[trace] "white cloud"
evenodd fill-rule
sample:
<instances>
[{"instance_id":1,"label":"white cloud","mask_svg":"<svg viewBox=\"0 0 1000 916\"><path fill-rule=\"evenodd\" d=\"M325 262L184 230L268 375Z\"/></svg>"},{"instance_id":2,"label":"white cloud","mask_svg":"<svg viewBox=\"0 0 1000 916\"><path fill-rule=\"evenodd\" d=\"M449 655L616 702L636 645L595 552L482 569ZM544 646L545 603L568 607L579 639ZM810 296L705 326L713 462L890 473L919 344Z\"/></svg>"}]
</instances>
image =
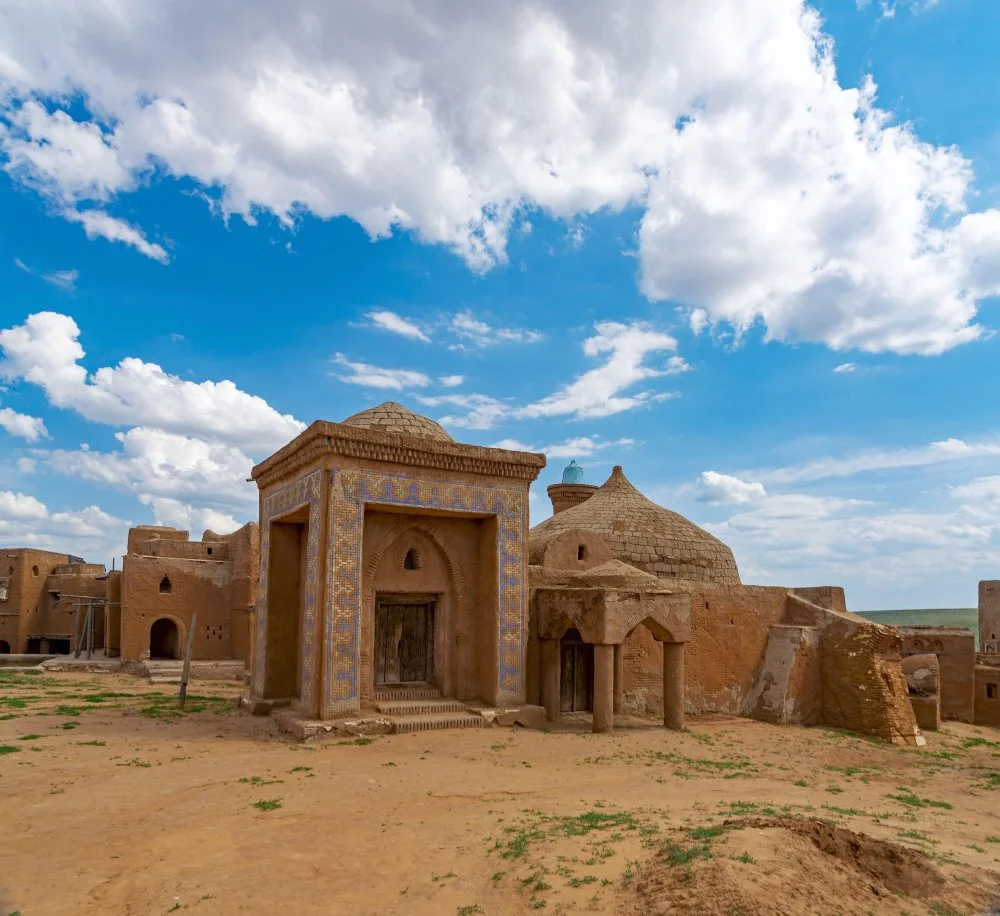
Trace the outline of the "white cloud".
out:
<instances>
[{"instance_id":1,"label":"white cloud","mask_svg":"<svg viewBox=\"0 0 1000 916\"><path fill-rule=\"evenodd\" d=\"M95 562L106 562L113 554L123 554L129 521L114 516L93 505L78 510L52 511L38 499L21 493L0 490L0 542L13 546L33 547L80 555Z\"/></svg>"},{"instance_id":2,"label":"white cloud","mask_svg":"<svg viewBox=\"0 0 1000 916\"><path fill-rule=\"evenodd\" d=\"M725 504L744 505L759 501L767 495L764 487L759 481L745 481L739 478L709 470L702 473L698 482L702 492L699 498L704 501L719 504Z\"/></svg>"},{"instance_id":3,"label":"white cloud","mask_svg":"<svg viewBox=\"0 0 1000 916\"><path fill-rule=\"evenodd\" d=\"M45 311L30 315L23 324L0 332L0 349L5 357L0 364L0 378L22 379L42 388L52 406L74 410L90 421L120 426L142 425L182 435L191 435L265 454L283 445L302 430L305 425L288 415L281 415L260 398L243 392L231 381L194 383L166 373L161 367L134 357L125 358L115 367L102 367L90 375L80 363L85 354L79 342L80 330L71 316Z\"/></svg>"},{"instance_id":4,"label":"white cloud","mask_svg":"<svg viewBox=\"0 0 1000 916\"><path fill-rule=\"evenodd\" d=\"M24 474L30 474L35 472L37 465L36 460L28 457L20 457L17 462L17 467L18 471Z\"/></svg>"},{"instance_id":5,"label":"white cloud","mask_svg":"<svg viewBox=\"0 0 1000 916\"><path fill-rule=\"evenodd\" d=\"M257 514L257 493L255 485L246 482L253 464L253 460L237 448L149 428L137 427L115 436L121 444L121 451L101 452L86 448L75 450L53 450L44 454L45 460L55 471L131 492L144 504L153 506L152 499L167 499L174 503L196 503L202 507L252 520Z\"/></svg>"},{"instance_id":6,"label":"white cloud","mask_svg":"<svg viewBox=\"0 0 1000 916\"><path fill-rule=\"evenodd\" d=\"M342 354L338 353L334 357L334 362L348 370L348 374L338 374L337 378L346 383L380 389L403 390L404 388L425 387L432 381L426 374L414 370L381 368L367 363L352 361Z\"/></svg>"},{"instance_id":7,"label":"white cloud","mask_svg":"<svg viewBox=\"0 0 1000 916\"><path fill-rule=\"evenodd\" d=\"M36 0L7 9L0 41L0 153L13 177L39 188L76 219L81 205L93 231L127 241L162 261L167 254L133 227L100 221L101 208L146 183L184 177L202 187L220 215L238 214L251 223L266 210L291 226L305 211L324 219L347 215L377 239L399 228L451 248L477 271L505 261L508 236L532 209L575 225L590 212L642 208L638 239L641 289L650 297L684 304L699 327L725 321L741 331L762 320L771 339L820 341L834 348L933 354L979 337L978 302L1000 290L1000 212L968 213L973 167L955 147L931 145L876 106L874 85L844 89L836 78L833 44L821 31L819 14L799 0L749 4L741 0L675 4L636 0L610 20L596 5L520 0L502 6L401 0L389 22L378 5L292 0L292 8L248 0L236 25L228 7L118 3ZM95 115L73 120L58 104L75 96Z\"/></svg>"},{"instance_id":8,"label":"white cloud","mask_svg":"<svg viewBox=\"0 0 1000 916\"><path fill-rule=\"evenodd\" d=\"M147 257L165 264L169 262L169 255L161 245L149 242L141 232L127 222L98 209L86 209L81 211L71 210L64 211L64 216L71 221L81 223L88 238L92 239L98 237L113 241L121 242L134 248Z\"/></svg>"},{"instance_id":9,"label":"white cloud","mask_svg":"<svg viewBox=\"0 0 1000 916\"><path fill-rule=\"evenodd\" d=\"M207 530L222 535L229 534L241 527L241 523L230 515L213 509L197 508L174 499L144 496L139 498L142 503L152 507L156 524L179 528L192 532L197 537Z\"/></svg>"},{"instance_id":10,"label":"white cloud","mask_svg":"<svg viewBox=\"0 0 1000 916\"><path fill-rule=\"evenodd\" d=\"M848 477L864 472L924 466L1000 455L1000 443L994 442L968 443L959 439L951 438L922 446L892 450L869 450L844 458L826 457L808 462L802 465L753 472L754 476L766 483L785 484L819 480L838 477Z\"/></svg>"},{"instance_id":11,"label":"white cloud","mask_svg":"<svg viewBox=\"0 0 1000 916\"><path fill-rule=\"evenodd\" d=\"M832 372L840 374L847 374L855 372L857 368L856 364L852 362L848 362L837 365Z\"/></svg>"},{"instance_id":12,"label":"white cloud","mask_svg":"<svg viewBox=\"0 0 1000 916\"><path fill-rule=\"evenodd\" d=\"M462 385L464 382L464 376L455 374L455 375L440 376L438 380L443 387L456 387Z\"/></svg>"},{"instance_id":13,"label":"white cloud","mask_svg":"<svg viewBox=\"0 0 1000 916\"><path fill-rule=\"evenodd\" d=\"M385 310L377 310L365 314L376 327L411 339L415 339L424 342L430 342L430 337L413 322L391 311Z\"/></svg>"},{"instance_id":14,"label":"white cloud","mask_svg":"<svg viewBox=\"0 0 1000 916\"><path fill-rule=\"evenodd\" d=\"M468 310L458 313L452 318L449 327L453 334L460 338L460 343L452 345L451 349L461 349L482 348L506 342L531 343L539 342L544 337L537 331L514 328L496 328L477 318Z\"/></svg>"},{"instance_id":15,"label":"white cloud","mask_svg":"<svg viewBox=\"0 0 1000 916\"><path fill-rule=\"evenodd\" d=\"M677 343L674 338L641 322L628 324L606 321L595 324L596 334L584 341L583 350L587 357L606 357L603 364L584 373L552 395L518 409L516 416L525 418L546 417L570 414L580 418L603 417L629 410L653 400L657 395L651 389L630 394L624 393L641 381L668 374L645 365L646 357L653 353L676 350Z\"/></svg>"},{"instance_id":16,"label":"white cloud","mask_svg":"<svg viewBox=\"0 0 1000 916\"><path fill-rule=\"evenodd\" d=\"M4 430L11 435L19 437L31 442L35 442L42 438L48 438L48 432L42 419L19 413L10 408L0 407L0 429Z\"/></svg>"},{"instance_id":17,"label":"white cloud","mask_svg":"<svg viewBox=\"0 0 1000 916\"><path fill-rule=\"evenodd\" d=\"M621 323L606 321L595 324L595 334L583 341L583 353L590 358L605 357L602 364L581 374L552 394L532 403L516 406L491 396L475 393L416 397L419 402L428 407L457 407L467 412L450 414L439 419L442 424L459 428L490 429L504 419L531 419L570 415L578 419L599 418L619 413L672 397L671 393L649 390L627 393L637 382L672 375L684 370L670 360L664 370L657 370L645 364L647 357L655 353L675 350L677 343L673 337L642 322Z\"/></svg>"},{"instance_id":18,"label":"white cloud","mask_svg":"<svg viewBox=\"0 0 1000 916\"><path fill-rule=\"evenodd\" d=\"M58 270L49 272L41 272L30 267L18 258L14 258L14 263L19 269L52 285L67 291L73 291L79 276L79 271L75 269Z\"/></svg>"},{"instance_id":19,"label":"white cloud","mask_svg":"<svg viewBox=\"0 0 1000 916\"><path fill-rule=\"evenodd\" d=\"M680 374L692 371L692 367L683 357L677 356L673 356L668 359L666 369L664 375L673 375Z\"/></svg>"},{"instance_id":20,"label":"white cloud","mask_svg":"<svg viewBox=\"0 0 1000 916\"><path fill-rule=\"evenodd\" d=\"M606 440L599 436L583 436L570 438L562 442L541 447L532 446L515 439L503 439L495 443L493 447L513 450L544 453L547 457L555 459L562 458L583 458L591 456L597 452L612 448L628 448L635 444L635 440L628 438L620 438L616 440Z\"/></svg>"}]
</instances>

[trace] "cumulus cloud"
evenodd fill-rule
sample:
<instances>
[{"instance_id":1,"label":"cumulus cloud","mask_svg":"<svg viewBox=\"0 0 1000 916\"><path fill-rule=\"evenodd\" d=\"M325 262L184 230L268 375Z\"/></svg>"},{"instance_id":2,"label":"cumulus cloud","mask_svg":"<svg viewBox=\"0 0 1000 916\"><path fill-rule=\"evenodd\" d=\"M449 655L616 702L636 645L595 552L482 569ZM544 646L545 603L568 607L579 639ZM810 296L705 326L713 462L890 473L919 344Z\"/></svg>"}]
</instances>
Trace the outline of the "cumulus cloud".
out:
<instances>
[{"instance_id":1,"label":"cumulus cloud","mask_svg":"<svg viewBox=\"0 0 1000 916\"><path fill-rule=\"evenodd\" d=\"M400 229L451 248L476 271L506 261L508 237L534 209L578 227L590 212L640 207L638 254L642 292L687 306L699 327L724 321L741 331L761 321L772 339L820 341L836 349L935 354L978 337L977 303L1000 290L998 211L969 212L972 166L955 147L932 145L877 105L875 85L841 86L818 14L801 0L675 4L636 0L610 20L599 5L522 0L501 6L403 0L388 18L380 5L296 0L279 7L259 0L203 6L80 1L37 0L6 11L0 47L0 153L10 174L62 203L64 213L162 260L166 252L99 219L108 204L146 183L177 177L196 182L221 216L240 215L251 224L264 211L292 226L301 213L354 219L375 239ZM80 98L71 117L61 100Z\"/></svg>"},{"instance_id":2,"label":"cumulus cloud","mask_svg":"<svg viewBox=\"0 0 1000 916\"><path fill-rule=\"evenodd\" d=\"M426 342L430 342L430 337L415 323L389 310L377 310L365 314L370 319L375 327L397 334L401 336Z\"/></svg>"},{"instance_id":3,"label":"cumulus cloud","mask_svg":"<svg viewBox=\"0 0 1000 916\"><path fill-rule=\"evenodd\" d=\"M381 368L367 363L352 361L343 354L337 353L334 357L334 362L345 369L346 373L338 374L337 378L346 383L359 385L365 387L380 389L402 390L406 388L425 387L432 381L426 374L414 370Z\"/></svg>"},{"instance_id":4,"label":"cumulus cloud","mask_svg":"<svg viewBox=\"0 0 1000 916\"><path fill-rule=\"evenodd\" d=\"M462 385L464 381L464 376L455 374L455 375L440 376L438 380L443 387L456 387Z\"/></svg>"},{"instance_id":5,"label":"cumulus cloud","mask_svg":"<svg viewBox=\"0 0 1000 916\"><path fill-rule=\"evenodd\" d=\"M165 372L161 367L134 357L124 358L116 367L103 367L90 374L80 362L86 354L79 341L80 329L70 316L52 312L32 313L23 324L0 331L0 378L26 381L41 387L52 406L74 410L90 421L119 426L146 426L183 435L193 435L267 455L302 431L305 425L291 416L280 414L261 398L242 391L231 381L193 383Z\"/></svg>"},{"instance_id":6,"label":"cumulus cloud","mask_svg":"<svg viewBox=\"0 0 1000 916\"><path fill-rule=\"evenodd\" d=\"M0 542L12 545L33 547L84 556L97 562L105 562L113 555L123 553L129 521L116 517L93 505L77 510L51 511L47 505L32 496L17 492L0 490Z\"/></svg>"},{"instance_id":7,"label":"cumulus cloud","mask_svg":"<svg viewBox=\"0 0 1000 916\"><path fill-rule=\"evenodd\" d=\"M739 478L709 470L702 473L698 481L701 492L698 498L703 501L719 504L748 504L758 501L767 495L764 487L759 481L745 481Z\"/></svg>"},{"instance_id":8,"label":"cumulus cloud","mask_svg":"<svg viewBox=\"0 0 1000 916\"><path fill-rule=\"evenodd\" d=\"M627 449L636 443L634 439L625 437L614 440L607 440L599 436L583 436L566 439L562 442L539 447L527 444L515 439L503 439L495 443L493 447L520 451L539 452L543 453L550 458L583 458L591 456L600 451L613 448Z\"/></svg>"},{"instance_id":9,"label":"cumulus cloud","mask_svg":"<svg viewBox=\"0 0 1000 916\"><path fill-rule=\"evenodd\" d=\"M48 438L48 432L42 419L28 415L19 413L10 408L0 406L0 429L4 430L11 435L24 439L30 442L35 442L42 438Z\"/></svg>"}]
</instances>

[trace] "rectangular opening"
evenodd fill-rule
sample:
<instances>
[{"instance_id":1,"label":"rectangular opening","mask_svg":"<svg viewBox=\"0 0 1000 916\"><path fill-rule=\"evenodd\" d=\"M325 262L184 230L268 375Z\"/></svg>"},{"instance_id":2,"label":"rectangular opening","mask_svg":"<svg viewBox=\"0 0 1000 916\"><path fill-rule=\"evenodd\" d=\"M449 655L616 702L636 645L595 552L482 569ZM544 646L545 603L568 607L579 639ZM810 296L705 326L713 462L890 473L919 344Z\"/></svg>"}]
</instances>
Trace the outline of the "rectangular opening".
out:
<instances>
[{"instance_id":1,"label":"rectangular opening","mask_svg":"<svg viewBox=\"0 0 1000 916\"><path fill-rule=\"evenodd\" d=\"M395 684L430 683L434 678L434 642L436 601L425 595L378 596L376 603L375 632L375 682L377 686Z\"/></svg>"},{"instance_id":2,"label":"rectangular opening","mask_svg":"<svg viewBox=\"0 0 1000 916\"><path fill-rule=\"evenodd\" d=\"M307 521L271 521L269 531L265 680L263 694L265 698L280 698L298 696L300 691L302 607Z\"/></svg>"},{"instance_id":3,"label":"rectangular opening","mask_svg":"<svg viewBox=\"0 0 1000 916\"><path fill-rule=\"evenodd\" d=\"M560 708L562 712L593 711L593 686L594 648L592 644L584 643L576 630L570 630L562 639L560 648L561 656Z\"/></svg>"},{"instance_id":4,"label":"rectangular opening","mask_svg":"<svg viewBox=\"0 0 1000 916\"><path fill-rule=\"evenodd\" d=\"M989 684L989 682L986 686L986 695L988 699L996 699L998 696L998 684Z\"/></svg>"}]
</instances>

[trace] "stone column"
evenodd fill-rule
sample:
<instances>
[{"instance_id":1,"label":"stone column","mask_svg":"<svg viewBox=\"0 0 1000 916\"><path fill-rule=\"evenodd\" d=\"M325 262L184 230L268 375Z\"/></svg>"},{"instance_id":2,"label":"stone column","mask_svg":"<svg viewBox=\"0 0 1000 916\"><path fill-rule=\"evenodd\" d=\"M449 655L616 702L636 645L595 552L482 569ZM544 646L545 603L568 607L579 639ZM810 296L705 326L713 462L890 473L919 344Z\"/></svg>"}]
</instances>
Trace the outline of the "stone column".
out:
<instances>
[{"instance_id":1,"label":"stone column","mask_svg":"<svg viewBox=\"0 0 1000 916\"><path fill-rule=\"evenodd\" d=\"M560 713L561 689L560 651L561 647L559 639L539 639L540 681L540 699L547 712L547 720L552 723L558 720Z\"/></svg>"},{"instance_id":2,"label":"stone column","mask_svg":"<svg viewBox=\"0 0 1000 916\"><path fill-rule=\"evenodd\" d=\"M594 645L593 723L593 733L608 732L613 730L614 689L614 645Z\"/></svg>"},{"instance_id":3,"label":"stone column","mask_svg":"<svg viewBox=\"0 0 1000 916\"><path fill-rule=\"evenodd\" d=\"M614 647L614 699L613 711L616 716L623 714L624 688L624 681L623 644L616 644Z\"/></svg>"},{"instance_id":4,"label":"stone column","mask_svg":"<svg viewBox=\"0 0 1000 916\"><path fill-rule=\"evenodd\" d=\"M684 702L685 698L684 681L684 643L663 643L663 682L664 726L671 729L682 729L684 725Z\"/></svg>"}]
</instances>

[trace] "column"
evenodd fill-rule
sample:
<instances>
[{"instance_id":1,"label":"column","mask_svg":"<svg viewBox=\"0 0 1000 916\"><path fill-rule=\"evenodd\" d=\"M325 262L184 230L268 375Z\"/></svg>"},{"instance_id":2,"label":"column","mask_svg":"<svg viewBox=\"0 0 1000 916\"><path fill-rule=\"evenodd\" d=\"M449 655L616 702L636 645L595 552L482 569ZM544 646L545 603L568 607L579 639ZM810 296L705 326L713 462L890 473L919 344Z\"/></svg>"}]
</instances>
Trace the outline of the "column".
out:
<instances>
[{"instance_id":1,"label":"column","mask_svg":"<svg viewBox=\"0 0 1000 916\"><path fill-rule=\"evenodd\" d=\"M539 639L540 681L540 699L547 712L547 721L556 722L560 716L561 684L560 655L561 644L559 639Z\"/></svg>"},{"instance_id":2,"label":"column","mask_svg":"<svg viewBox=\"0 0 1000 916\"><path fill-rule=\"evenodd\" d=\"M663 682L664 726L671 729L682 729L684 725L684 703L685 699L684 676L683 643L663 643Z\"/></svg>"},{"instance_id":3,"label":"column","mask_svg":"<svg viewBox=\"0 0 1000 916\"><path fill-rule=\"evenodd\" d=\"M608 732L613 731L614 685L614 645L594 645L593 727L593 733Z\"/></svg>"},{"instance_id":4,"label":"column","mask_svg":"<svg viewBox=\"0 0 1000 916\"><path fill-rule=\"evenodd\" d=\"M623 644L616 644L614 647L614 698L613 711L615 716L623 714L624 687L624 681Z\"/></svg>"}]
</instances>

